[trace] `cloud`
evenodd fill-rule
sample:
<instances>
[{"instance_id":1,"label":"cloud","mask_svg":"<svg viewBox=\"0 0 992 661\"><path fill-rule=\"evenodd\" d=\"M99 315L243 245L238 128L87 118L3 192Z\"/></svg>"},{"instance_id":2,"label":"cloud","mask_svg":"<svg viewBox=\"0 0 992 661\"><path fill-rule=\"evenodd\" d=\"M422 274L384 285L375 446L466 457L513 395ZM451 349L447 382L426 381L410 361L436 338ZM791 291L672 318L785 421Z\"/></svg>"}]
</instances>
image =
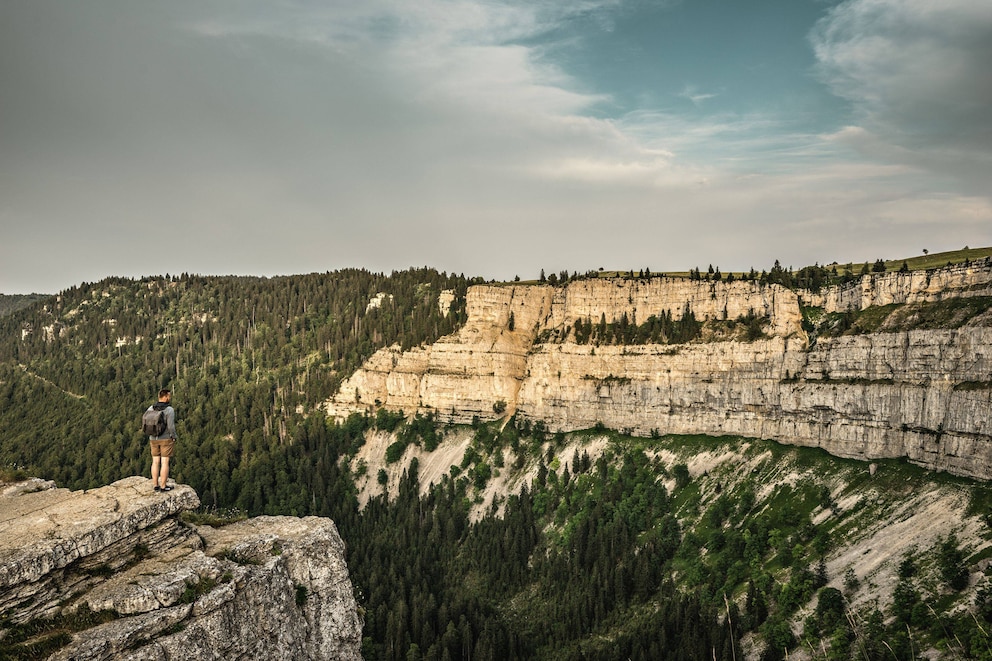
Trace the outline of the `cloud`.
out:
<instances>
[{"instance_id":1,"label":"cloud","mask_svg":"<svg viewBox=\"0 0 992 661\"><path fill-rule=\"evenodd\" d=\"M871 96L875 80L885 81L860 41L884 30L844 22L865 2L847 2L818 27L824 77L859 110L849 127L824 135L797 132L798 123L768 107L741 114L646 107L618 117L603 117L604 108L620 108L588 79L575 79L555 38L582 40L582 32L559 29L567 21L603 26L642 0L562 3L556 1L374 0L352 3L186 0L151 5L123 0L0 2L0 182L0 291L50 290L112 274L137 275L158 271L275 274L358 266L385 271L420 263L492 278L599 267L673 269L711 261L727 268L763 267L779 257L800 264L846 257L844 243L863 249L900 240L917 250L938 225L944 237L977 246L976 229L992 225L984 194L962 193L923 171L951 152L950 142L925 133L929 147L906 140L907 128L926 121L902 119L894 105L913 91L904 83ZM150 228L166 233L178 246L165 264L149 264L136 245ZM684 97L709 109L710 93L686 86ZM973 161L983 153L975 139L964 146Z\"/></svg>"},{"instance_id":2,"label":"cloud","mask_svg":"<svg viewBox=\"0 0 992 661\"><path fill-rule=\"evenodd\" d=\"M601 11L616 3L612 0L573 3L561 8L557 2L485 3L463 0L425 0L414 3L397 0L381 0L335 5L300 3L272 13L265 2L245 14L245 8L239 4L234 15L224 13L191 23L188 28L204 36L235 39L249 37L278 38L328 50L410 92L414 101L449 103L499 113L516 109L530 113L572 114L602 100L599 96L572 92L576 82L553 65L541 61L539 47L519 45L524 40L534 40L574 15Z\"/></svg>"},{"instance_id":3,"label":"cloud","mask_svg":"<svg viewBox=\"0 0 992 661\"><path fill-rule=\"evenodd\" d=\"M810 34L821 78L833 92L851 103L856 119L877 156L881 141L890 145L889 158L938 172L952 172L971 189L986 189L992 166L992 52L992 3L983 0L849 0L831 9Z\"/></svg>"},{"instance_id":4,"label":"cloud","mask_svg":"<svg viewBox=\"0 0 992 661\"><path fill-rule=\"evenodd\" d=\"M700 106L705 101L717 97L718 95L714 93L702 93L694 86L690 85L686 85L678 96L682 98L686 98L696 106Z\"/></svg>"},{"instance_id":5,"label":"cloud","mask_svg":"<svg viewBox=\"0 0 992 661\"><path fill-rule=\"evenodd\" d=\"M329 57L348 59L369 74L379 89L389 91L392 121L380 130L396 137L398 147L419 135L417 150L427 160L421 167L435 171L431 179L457 181L478 172L490 172L490 180L482 186L497 185L499 179L533 177L556 180L651 186L699 179L671 168L672 153L662 147L642 145L637 137L627 134L627 124L588 116L589 108L609 100L604 95L578 90L584 86L544 56L551 45L539 39L569 19L591 13L608 22L609 13L620 6L615 0L575 3L538 2L482 3L463 0L430 0L414 3L385 1L335 8L298 5L295 13L264 17L264 6L248 21L235 16L216 16L190 24L188 29L207 38L227 40L275 38L326 51ZM394 157L404 159L401 148Z\"/></svg>"}]
</instances>

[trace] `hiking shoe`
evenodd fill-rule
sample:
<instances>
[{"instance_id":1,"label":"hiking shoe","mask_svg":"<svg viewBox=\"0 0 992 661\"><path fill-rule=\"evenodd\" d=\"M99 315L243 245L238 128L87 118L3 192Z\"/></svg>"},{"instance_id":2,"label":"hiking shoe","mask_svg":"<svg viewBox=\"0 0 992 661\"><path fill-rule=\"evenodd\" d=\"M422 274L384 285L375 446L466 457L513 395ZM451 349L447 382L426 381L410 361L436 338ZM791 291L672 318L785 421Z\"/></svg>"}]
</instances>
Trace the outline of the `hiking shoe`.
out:
<instances>
[{"instance_id":1,"label":"hiking shoe","mask_svg":"<svg viewBox=\"0 0 992 661\"><path fill-rule=\"evenodd\" d=\"M156 492L163 490L158 486L156 485L153 490Z\"/></svg>"},{"instance_id":2,"label":"hiking shoe","mask_svg":"<svg viewBox=\"0 0 992 661\"><path fill-rule=\"evenodd\" d=\"M173 490L173 487L171 486L160 487L160 491L165 492Z\"/></svg>"}]
</instances>

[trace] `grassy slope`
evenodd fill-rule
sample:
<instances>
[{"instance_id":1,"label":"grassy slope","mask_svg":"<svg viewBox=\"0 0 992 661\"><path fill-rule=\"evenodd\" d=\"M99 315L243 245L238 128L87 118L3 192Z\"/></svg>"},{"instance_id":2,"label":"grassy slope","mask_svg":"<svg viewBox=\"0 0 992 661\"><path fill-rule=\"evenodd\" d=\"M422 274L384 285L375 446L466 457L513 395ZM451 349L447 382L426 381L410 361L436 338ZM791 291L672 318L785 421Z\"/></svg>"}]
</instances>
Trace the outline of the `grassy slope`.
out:
<instances>
[{"instance_id":1,"label":"grassy slope","mask_svg":"<svg viewBox=\"0 0 992 661\"><path fill-rule=\"evenodd\" d=\"M992 247L972 248L894 259L885 261L887 271L898 271L905 261L910 270L922 270L947 266L949 262L953 264L960 264L967 260L977 260L992 256ZM598 271L598 277L620 277L629 276L630 270ZM656 275L665 275L679 277L689 277L689 271L651 271ZM835 262L839 268L845 264L851 264L853 272L858 273L863 262ZM527 280L516 284L536 284L537 280ZM747 272L734 272L736 278ZM724 272L722 276L727 277L730 272ZM874 264L869 262L869 268Z\"/></svg>"},{"instance_id":2,"label":"grassy slope","mask_svg":"<svg viewBox=\"0 0 992 661\"><path fill-rule=\"evenodd\" d=\"M972 261L992 256L992 247L970 249L966 248L961 250L936 253L907 258L892 260L885 260L887 271L898 271L905 260L910 270L920 270L945 266L949 263L960 264L967 260Z\"/></svg>"}]
</instances>

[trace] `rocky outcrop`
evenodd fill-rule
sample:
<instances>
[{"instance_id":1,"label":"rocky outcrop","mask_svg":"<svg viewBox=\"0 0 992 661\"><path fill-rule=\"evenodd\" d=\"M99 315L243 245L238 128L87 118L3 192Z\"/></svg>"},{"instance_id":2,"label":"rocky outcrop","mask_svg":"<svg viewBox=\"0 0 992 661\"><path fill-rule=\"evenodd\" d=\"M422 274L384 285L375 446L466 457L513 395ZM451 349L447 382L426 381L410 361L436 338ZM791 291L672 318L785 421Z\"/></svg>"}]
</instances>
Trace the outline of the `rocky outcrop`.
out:
<instances>
[{"instance_id":1,"label":"rocky outcrop","mask_svg":"<svg viewBox=\"0 0 992 661\"><path fill-rule=\"evenodd\" d=\"M751 313L768 320L769 332L777 336L787 336L801 332L801 317L796 293L777 285L763 285L748 281L721 282L699 281L661 276L647 279L598 279L578 280L555 290L550 317L545 320L546 328L557 328L574 323L577 319L590 320L595 324L603 315L608 322L618 320L625 314L632 323L642 322L650 316L670 311L677 320L687 308L691 310L697 319L733 319Z\"/></svg>"},{"instance_id":2,"label":"rocky outcrop","mask_svg":"<svg viewBox=\"0 0 992 661\"><path fill-rule=\"evenodd\" d=\"M612 347L542 346L531 356L529 375L521 385L517 414L547 421L557 429L572 430L592 427L597 423L636 434L663 433L735 434L822 448L838 456L866 459L904 457L927 467L985 479L992 478L992 388L961 388L959 384L992 382L992 328L957 331L924 331L835 338L808 351L801 340L779 338L751 343L731 342L679 346L677 351L658 346Z\"/></svg>"},{"instance_id":3,"label":"rocky outcrop","mask_svg":"<svg viewBox=\"0 0 992 661\"><path fill-rule=\"evenodd\" d=\"M0 643L10 649L28 645L50 650L50 659L297 658L322 659L360 659L361 626L344 557L344 546L332 521L320 518L260 517L217 528L185 525L177 515L200 505L194 490L181 484L169 493L153 492L150 480L134 476L98 489L75 493L38 481L0 487Z\"/></svg>"},{"instance_id":4,"label":"rocky outcrop","mask_svg":"<svg viewBox=\"0 0 992 661\"><path fill-rule=\"evenodd\" d=\"M957 266L935 269L867 275L846 285L829 287L818 293L803 292L801 298L805 304L824 308L825 312L857 311L874 306L908 303L935 302L954 297L992 296L992 260L986 258L966 266Z\"/></svg>"},{"instance_id":5,"label":"rocky outcrop","mask_svg":"<svg viewBox=\"0 0 992 661\"><path fill-rule=\"evenodd\" d=\"M345 382L326 410L338 417L383 406L408 412L434 411L441 420L462 423L517 413L518 419L543 420L550 429L568 431L602 425L636 434L667 433L739 434L822 448L836 455L866 459L904 457L925 467L992 480L992 328L987 323L957 329L904 331L822 339L812 346L801 329L800 298L790 290L748 282L716 283L653 277L649 280L585 280L558 286L472 287L467 296L468 321L462 330L431 345L402 353L397 347L382 350ZM665 310L677 317L687 309L700 319L726 319L751 312L766 319L766 339L662 345L595 346L571 342L566 328L578 319L642 319ZM836 310L857 298L859 305L940 300L948 296L992 293L992 267L974 266L929 273L866 277L855 288L825 292L817 303ZM560 341L541 341L549 330Z\"/></svg>"},{"instance_id":6,"label":"rocky outcrop","mask_svg":"<svg viewBox=\"0 0 992 661\"><path fill-rule=\"evenodd\" d=\"M802 333L797 295L777 285L762 286L754 283L711 283L668 278L656 278L642 281L614 279L580 281L561 288L549 286L477 286L470 289L466 298L467 322L459 331L430 345L404 352L396 346L380 350L343 385L327 410L338 417L382 405L411 412L424 409L437 410L453 420L467 422L475 415L490 416L496 411L516 411L518 393L529 369L529 361L539 334L548 329L565 329L579 319L596 323L604 316L609 323L626 316L632 323L669 311L678 320L688 308L699 319L733 318L752 312L767 319L770 331L783 336Z\"/></svg>"}]
</instances>

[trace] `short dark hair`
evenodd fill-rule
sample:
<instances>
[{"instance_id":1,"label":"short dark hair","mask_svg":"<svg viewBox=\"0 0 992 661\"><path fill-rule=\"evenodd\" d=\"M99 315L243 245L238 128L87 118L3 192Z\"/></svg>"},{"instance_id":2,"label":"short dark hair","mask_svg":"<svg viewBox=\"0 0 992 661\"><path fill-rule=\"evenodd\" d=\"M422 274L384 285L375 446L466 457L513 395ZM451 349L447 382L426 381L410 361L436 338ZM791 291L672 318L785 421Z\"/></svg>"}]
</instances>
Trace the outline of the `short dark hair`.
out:
<instances>
[{"instance_id":1,"label":"short dark hair","mask_svg":"<svg viewBox=\"0 0 992 661\"><path fill-rule=\"evenodd\" d=\"M164 388L159 391L158 395L159 399L162 399L166 397L171 394L171 390L167 389Z\"/></svg>"}]
</instances>

